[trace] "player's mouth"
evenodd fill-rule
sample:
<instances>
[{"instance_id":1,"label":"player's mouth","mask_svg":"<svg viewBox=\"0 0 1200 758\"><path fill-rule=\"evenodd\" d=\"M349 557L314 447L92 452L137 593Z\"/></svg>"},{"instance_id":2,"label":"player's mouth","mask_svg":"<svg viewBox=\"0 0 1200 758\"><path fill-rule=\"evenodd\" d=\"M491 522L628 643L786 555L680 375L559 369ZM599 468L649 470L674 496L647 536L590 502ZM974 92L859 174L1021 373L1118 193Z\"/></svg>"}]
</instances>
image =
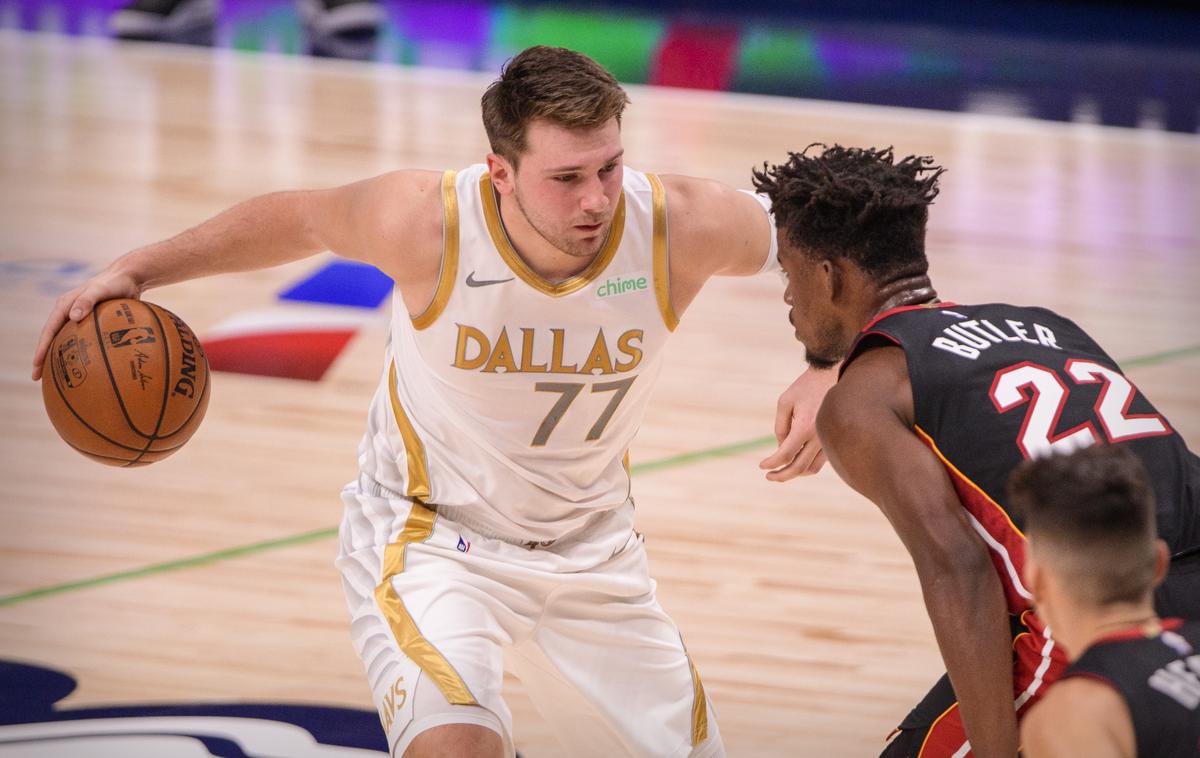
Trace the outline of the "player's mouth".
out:
<instances>
[{"instance_id":1,"label":"player's mouth","mask_svg":"<svg viewBox=\"0 0 1200 758\"><path fill-rule=\"evenodd\" d=\"M597 233L602 228L603 224L601 221L600 223L581 225L575 225L574 228L586 235L591 235Z\"/></svg>"}]
</instances>

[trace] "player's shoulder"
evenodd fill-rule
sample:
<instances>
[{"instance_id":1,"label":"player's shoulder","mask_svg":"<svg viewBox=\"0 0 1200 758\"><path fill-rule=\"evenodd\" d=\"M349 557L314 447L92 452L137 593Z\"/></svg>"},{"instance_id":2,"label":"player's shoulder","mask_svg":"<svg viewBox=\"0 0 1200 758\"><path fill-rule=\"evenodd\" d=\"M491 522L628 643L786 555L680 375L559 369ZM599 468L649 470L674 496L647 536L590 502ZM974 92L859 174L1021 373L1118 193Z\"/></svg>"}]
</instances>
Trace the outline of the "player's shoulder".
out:
<instances>
[{"instance_id":1,"label":"player's shoulder","mask_svg":"<svg viewBox=\"0 0 1200 758\"><path fill-rule=\"evenodd\" d=\"M382 174L372 179L363 199L375 213L381 225L393 235L411 238L414 232L427 232L441 235L443 198L442 185L444 172L413 169L401 169Z\"/></svg>"},{"instance_id":2,"label":"player's shoulder","mask_svg":"<svg viewBox=\"0 0 1200 758\"><path fill-rule=\"evenodd\" d=\"M420 169L398 169L380 175L371 180L374 185L371 190L381 198L420 204L441 204L441 190L443 178L446 172Z\"/></svg>"},{"instance_id":3,"label":"player's shoulder","mask_svg":"<svg viewBox=\"0 0 1200 758\"><path fill-rule=\"evenodd\" d=\"M1077 751L1088 745L1116 746L1132 741L1132 729L1129 712L1122 696L1111 684L1089 676L1074 676L1062 679L1050 686L1046 694L1021 721L1021 742L1031 756L1061 756L1082 754Z\"/></svg>"},{"instance_id":4,"label":"player's shoulder","mask_svg":"<svg viewBox=\"0 0 1200 758\"><path fill-rule=\"evenodd\" d=\"M871 393L881 388L908 382L908 364L906 354L902 346L885 340L871 340L864 342L860 340L844 361L838 383L835 387L849 394Z\"/></svg>"},{"instance_id":5,"label":"player's shoulder","mask_svg":"<svg viewBox=\"0 0 1200 758\"><path fill-rule=\"evenodd\" d=\"M877 423L882 414L904 414L911 401L905 402L903 393L910 392L906 358L903 350L895 346L879 345L858 354L853 361L843 366L838 382L829 390L819 412L817 422L818 433L857 428L868 429Z\"/></svg>"},{"instance_id":6,"label":"player's shoulder","mask_svg":"<svg viewBox=\"0 0 1200 758\"><path fill-rule=\"evenodd\" d=\"M1049 718L1066 713L1073 709L1077 711L1085 710L1095 715L1108 714L1112 715L1124 711L1124 700L1113 684L1097 677L1080 675L1066 677L1052 685L1036 710L1044 710Z\"/></svg>"},{"instance_id":7,"label":"player's shoulder","mask_svg":"<svg viewBox=\"0 0 1200 758\"><path fill-rule=\"evenodd\" d=\"M375 265L401 283L436 275L436 268L441 257L443 233L443 213L442 172L422 170L403 169L385 173L339 189L342 197L332 206L341 223L351 227L347 233L360 241L358 246L363 252L357 257Z\"/></svg>"}]
</instances>

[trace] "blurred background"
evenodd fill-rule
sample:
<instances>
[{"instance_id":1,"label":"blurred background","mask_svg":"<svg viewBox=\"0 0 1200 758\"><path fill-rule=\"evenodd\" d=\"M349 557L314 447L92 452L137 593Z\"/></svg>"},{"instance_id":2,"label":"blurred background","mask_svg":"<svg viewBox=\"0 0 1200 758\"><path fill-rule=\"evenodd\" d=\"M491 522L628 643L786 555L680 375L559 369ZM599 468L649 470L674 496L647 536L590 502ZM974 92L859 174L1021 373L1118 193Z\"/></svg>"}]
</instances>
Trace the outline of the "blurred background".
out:
<instances>
[{"instance_id":1,"label":"blurred background","mask_svg":"<svg viewBox=\"0 0 1200 758\"><path fill-rule=\"evenodd\" d=\"M0 27L90 37L150 40L294 55L305 54L454 69L496 71L505 59L531 44L567 45L595 57L624 82L1007 115L1195 133L1200 119L1200 2L954 1L840 0L835 3L710 0L651 2L647 0L599 3L391 0L0 0Z\"/></svg>"}]
</instances>

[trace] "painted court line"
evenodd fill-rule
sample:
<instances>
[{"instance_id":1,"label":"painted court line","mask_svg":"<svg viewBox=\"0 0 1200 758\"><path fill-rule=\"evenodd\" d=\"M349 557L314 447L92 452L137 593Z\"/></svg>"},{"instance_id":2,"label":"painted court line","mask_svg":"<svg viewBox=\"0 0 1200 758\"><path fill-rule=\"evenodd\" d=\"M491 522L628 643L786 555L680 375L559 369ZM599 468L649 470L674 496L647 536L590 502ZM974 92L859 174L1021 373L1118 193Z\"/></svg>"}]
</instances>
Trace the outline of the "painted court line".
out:
<instances>
[{"instance_id":1,"label":"painted court line","mask_svg":"<svg viewBox=\"0 0 1200 758\"><path fill-rule=\"evenodd\" d=\"M337 527L316 530L275 540L264 541L106 575L44 587L0 597L0 608L35 599L218 562L225 560L308 543L336 536ZM632 465L632 474L644 474L689 465L701 460L731 456L775 444L774 436L765 436L740 442L676 455ZM1200 356L1200 344L1141 356L1120 362L1123 368L1157 365L1193 356Z\"/></svg>"}]
</instances>

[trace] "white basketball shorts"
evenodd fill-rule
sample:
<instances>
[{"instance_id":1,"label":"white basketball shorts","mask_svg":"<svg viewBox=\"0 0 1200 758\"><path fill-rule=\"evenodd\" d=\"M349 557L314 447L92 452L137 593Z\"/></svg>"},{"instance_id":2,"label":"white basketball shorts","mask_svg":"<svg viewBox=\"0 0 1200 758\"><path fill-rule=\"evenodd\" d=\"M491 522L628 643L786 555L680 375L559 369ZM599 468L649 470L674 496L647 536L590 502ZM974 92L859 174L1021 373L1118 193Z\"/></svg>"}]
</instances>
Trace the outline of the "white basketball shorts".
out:
<instances>
[{"instance_id":1,"label":"white basketball shorts","mask_svg":"<svg viewBox=\"0 0 1200 758\"><path fill-rule=\"evenodd\" d=\"M418 734L435 726L454 723L479 724L499 733L513 756L512 717L501 692L505 666L516 675L564 747L564 755L610 757L724 756L713 710L676 627L657 602L641 537L633 529L633 502L599 516L581 534L532 548L486 537L446 519L420 503L355 482L342 491L346 507L356 513L401 514L387 546L343 551L338 560L352 619L352 638L364 664L392 755L398 758Z\"/></svg>"}]
</instances>

